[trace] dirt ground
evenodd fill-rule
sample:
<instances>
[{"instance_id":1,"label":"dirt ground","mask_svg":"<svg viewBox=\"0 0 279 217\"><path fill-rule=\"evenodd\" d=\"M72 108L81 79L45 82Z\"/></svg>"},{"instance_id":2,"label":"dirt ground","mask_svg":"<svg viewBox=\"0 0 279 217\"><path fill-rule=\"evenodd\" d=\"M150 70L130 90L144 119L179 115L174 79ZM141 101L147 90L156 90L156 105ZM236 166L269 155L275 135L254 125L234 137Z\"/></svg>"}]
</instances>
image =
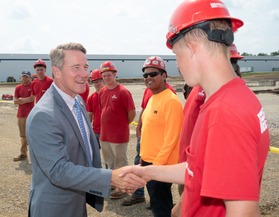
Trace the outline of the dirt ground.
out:
<instances>
[{"instance_id":1,"label":"dirt ground","mask_svg":"<svg viewBox=\"0 0 279 217\"><path fill-rule=\"evenodd\" d=\"M0 101L0 171L1 176L0 191L0 217L20 217L27 216L28 198L31 174L32 174L30 160L19 162L13 162L13 158L19 154L20 142L17 125L16 114L17 108L9 101ZM266 164L262 183L262 187L260 205L262 215L268 217L274 217L279 216L279 191L278 187L279 177L279 154L269 152ZM109 200L105 202L104 212L98 213L90 207L88 207L89 216L104 216L108 217L112 216L116 217L125 216L152 216L150 211L146 209L144 203L139 204L129 207L123 207L120 205L123 199L118 200ZM259 94L257 95L263 106L270 126L272 146L279 147L279 95L271 94ZM125 86L129 89L133 96L138 112L140 111L141 98L145 87L141 84L127 84ZM135 127L131 125L131 134L128 149L129 164L133 164L135 153L136 138L135 133ZM13 94L14 86L0 85L0 97L4 93L8 93ZM173 184L173 191L174 201L178 200L177 186ZM177 92L183 104L185 103L181 92ZM173 86L182 84L181 82L173 83L170 82ZM91 94L93 91L93 87L91 87ZM146 198L148 199L147 193Z\"/></svg>"}]
</instances>

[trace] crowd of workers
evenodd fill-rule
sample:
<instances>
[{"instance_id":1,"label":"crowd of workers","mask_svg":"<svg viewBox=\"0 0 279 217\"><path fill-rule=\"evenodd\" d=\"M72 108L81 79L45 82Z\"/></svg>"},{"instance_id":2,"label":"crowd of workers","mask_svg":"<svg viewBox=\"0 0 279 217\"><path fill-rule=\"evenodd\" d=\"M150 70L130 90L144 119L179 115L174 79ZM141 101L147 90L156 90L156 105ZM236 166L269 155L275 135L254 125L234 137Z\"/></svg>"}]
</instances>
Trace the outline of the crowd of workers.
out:
<instances>
[{"instance_id":1,"label":"crowd of workers","mask_svg":"<svg viewBox=\"0 0 279 217\"><path fill-rule=\"evenodd\" d=\"M242 58L233 42L234 32L244 25L242 21L231 16L225 5L219 0L185 0L175 10L170 20L169 30L167 34L167 47L173 50L177 60L177 68L185 81L184 96L186 100L184 108L175 90L167 81L166 62L159 56L150 56L144 62L141 71L146 88L143 94L140 113L136 130L137 138L136 150L135 165L129 165L127 154L130 134L130 123L134 121L136 114L135 104L131 92L117 81L117 69L111 61L104 61L99 68L92 69L90 75L86 55L86 49L79 43L60 44L50 52L51 69L52 77L46 76L47 65L44 60L39 59L33 64L37 77L31 82L31 72L27 70L22 71L21 76L22 83L15 87L14 103L18 105L17 117L21 141L20 155L14 158L14 162L27 159L27 146L31 157L32 173L29 201L29 216L87 216L86 202L99 211L103 210L104 198L119 199L125 197L121 205L128 206L145 202L144 186L147 187L152 214L156 217L181 216L260 216L258 204L261 180L269 145L269 133L265 115L262 106L256 97L241 78L237 61ZM180 200L174 203L172 196L172 183L179 184ZM90 95L90 83L94 86L95 91Z\"/></svg>"}]
</instances>

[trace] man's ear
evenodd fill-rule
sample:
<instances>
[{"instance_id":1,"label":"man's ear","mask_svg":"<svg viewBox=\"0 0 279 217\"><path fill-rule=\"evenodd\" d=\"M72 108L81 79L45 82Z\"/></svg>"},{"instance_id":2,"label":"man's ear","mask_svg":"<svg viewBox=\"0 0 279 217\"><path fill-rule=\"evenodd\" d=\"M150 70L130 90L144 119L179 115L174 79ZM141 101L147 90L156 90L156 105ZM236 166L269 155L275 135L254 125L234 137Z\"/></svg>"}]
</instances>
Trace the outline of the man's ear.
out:
<instances>
[{"instance_id":1,"label":"man's ear","mask_svg":"<svg viewBox=\"0 0 279 217\"><path fill-rule=\"evenodd\" d=\"M196 41L192 40L193 41L189 41L187 44L189 51L190 58L191 58L196 54L198 47L198 43Z\"/></svg>"},{"instance_id":2,"label":"man's ear","mask_svg":"<svg viewBox=\"0 0 279 217\"><path fill-rule=\"evenodd\" d=\"M52 66L52 73L55 79L56 78L60 78L61 77L61 73L60 69L56 66Z\"/></svg>"}]
</instances>

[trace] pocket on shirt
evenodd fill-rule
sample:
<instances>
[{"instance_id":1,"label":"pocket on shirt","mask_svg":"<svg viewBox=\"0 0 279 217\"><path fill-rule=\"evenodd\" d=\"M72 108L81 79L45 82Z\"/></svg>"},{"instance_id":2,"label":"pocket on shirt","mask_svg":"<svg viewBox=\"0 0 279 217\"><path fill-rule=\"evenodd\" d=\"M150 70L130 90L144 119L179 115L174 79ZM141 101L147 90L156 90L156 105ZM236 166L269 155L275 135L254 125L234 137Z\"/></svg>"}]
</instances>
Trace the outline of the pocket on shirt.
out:
<instances>
[{"instance_id":1,"label":"pocket on shirt","mask_svg":"<svg viewBox=\"0 0 279 217\"><path fill-rule=\"evenodd\" d=\"M185 186L187 189L187 190L192 192L194 191L196 170L196 156L192 155L190 152L190 147L189 145L186 149L187 156L187 160L188 166L185 171Z\"/></svg>"}]
</instances>

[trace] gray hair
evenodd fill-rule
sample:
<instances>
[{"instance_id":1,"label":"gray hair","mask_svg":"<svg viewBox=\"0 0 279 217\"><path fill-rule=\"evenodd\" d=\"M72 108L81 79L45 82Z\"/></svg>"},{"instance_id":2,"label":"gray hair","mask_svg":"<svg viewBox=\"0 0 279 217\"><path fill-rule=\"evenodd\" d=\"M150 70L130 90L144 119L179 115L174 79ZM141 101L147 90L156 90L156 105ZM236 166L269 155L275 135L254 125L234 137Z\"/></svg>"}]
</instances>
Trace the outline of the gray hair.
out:
<instances>
[{"instance_id":1,"label":"gray hair","mask_svg":"<svg viewBox=\"0 0 279 217\"><path fill-rule=\"evenodd\" d=\"M82 45L79 43L68 42L70 43L61 44L56 47L56 48L51 50L50 55L51 66L55 66L59 68L61 71L64 64L64 59L65 55L64 51L67 50L75 50L83 52L85 54L86 54L86 50L83 45Z\"/></svg>"}]
</instances>

